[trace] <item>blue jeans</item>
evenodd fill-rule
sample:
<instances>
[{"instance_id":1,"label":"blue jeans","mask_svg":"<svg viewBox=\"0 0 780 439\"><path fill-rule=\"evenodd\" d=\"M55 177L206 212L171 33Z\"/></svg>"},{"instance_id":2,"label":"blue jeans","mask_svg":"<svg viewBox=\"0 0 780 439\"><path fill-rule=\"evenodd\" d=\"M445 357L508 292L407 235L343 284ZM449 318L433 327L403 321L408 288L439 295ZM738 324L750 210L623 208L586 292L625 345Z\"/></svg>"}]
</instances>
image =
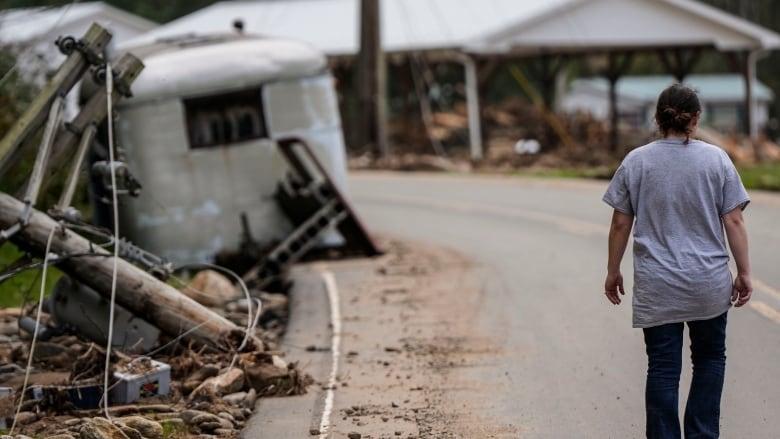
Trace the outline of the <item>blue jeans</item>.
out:
<instances>
[{"instance_id":1,"label":"blue jeans","mask_svg":"<svg viewBox=\"0 0 780 439\"><path fill-rule=\"evenodd\" d=\"M692 379L684 414L684 431L686 439L715 438L719 436L720 403L724 380L726 356L725 351L727 312L717 317L708 320L687 322L691 341L690 345L693 370ZM678 409L679 399L679 381L682 367L683 323L673 323L643 329L648 359L648 367L645 396L647 421L646 428L647 438L672 439L681 437Z\"/></svg>"}]
</instances>

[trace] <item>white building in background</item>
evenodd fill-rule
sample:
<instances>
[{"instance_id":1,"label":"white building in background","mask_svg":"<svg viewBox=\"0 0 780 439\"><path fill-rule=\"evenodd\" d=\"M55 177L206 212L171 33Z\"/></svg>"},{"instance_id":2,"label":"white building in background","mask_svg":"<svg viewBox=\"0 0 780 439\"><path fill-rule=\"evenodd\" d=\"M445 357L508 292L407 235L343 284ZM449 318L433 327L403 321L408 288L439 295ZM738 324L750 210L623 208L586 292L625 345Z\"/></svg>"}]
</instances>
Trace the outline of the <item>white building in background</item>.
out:
<instances>
[{"instance_id":1,"label":"white building in background","mask_svg":"<svg viewBox=\"0 0 780 439\"><path fill-rule=\"evenodd\" d=\"M113 35L105 54L111 58L116 46L128 40L158 27L157 23L101 2L74 2L62 7L45 7L19 8L0 10L0 47L12 50L18 57L14 68L34 82L44 84L48 73L56 70L66 58L55 44L58 37L71 36L78 40L83 37L93 23L97 23ZM67 96L65 115L69 118L77 113L78 86ZM0 72L0 76L5 75L6 71Z\"/></svg>"},{"instance_id":2,"label":"white building in background","mask_svg":"<svg viewBox=\"0 0 780 439\"><path fill-rule=\"evenodd\" d=\"M743 77L738 74L705 74L703 75L690 75L683 81L697 91L703 107L702 123L725 133L737 130L744 124L745 110L745 87ZM624 76L617 83L617 106L620 122L630 127L654 127L653 120L657 96L662 90L677 81L671 76L660 75L656 76ZM609 82L603 78L581 78L573 81L560 100L560 110L569 113L586 112L598 119L609 120ZM756 121L759 127L765 126L768 120L769 107L774 99L773 91L761 82L755 82L753 92L756 102Z\"/></svg>"},{"instance_id":3,"label":"white building in background","mask_svg":"<svg viewBox=\"0 0 780 439\"><path fill-rule=\"evenodd\" d=\"M109 54L116 45L139 35L150 31L157 27L157 23L101 2L88 2L80 3L74 2L62 7L41 7L8 9L0 10L0 46L15 48L26 56L41 56L48 68L55 68L65 59L53 42L60 36L72 36L77 39L82 37L93 23L97 23L112 34L112 39L108 47Z\"/></svg>"}]
</instances>

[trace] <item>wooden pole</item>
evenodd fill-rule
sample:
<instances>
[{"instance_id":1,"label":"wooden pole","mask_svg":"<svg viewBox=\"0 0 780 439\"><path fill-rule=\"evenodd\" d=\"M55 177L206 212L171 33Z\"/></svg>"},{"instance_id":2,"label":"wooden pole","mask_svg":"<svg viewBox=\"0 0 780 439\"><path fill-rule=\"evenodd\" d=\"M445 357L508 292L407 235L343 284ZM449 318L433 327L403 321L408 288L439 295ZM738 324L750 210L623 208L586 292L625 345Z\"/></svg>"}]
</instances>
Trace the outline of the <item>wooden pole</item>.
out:
<instances>
[{"instance_id":1,"label":"wooden pole","mask_svg":"<svg viewBox=\"0 0 780 439\"><path fill-rule=\"evenodd\" d=\"M360 51L358 55L357 69L358 81L358 141L355 146L359 148L370 146L381 156L385 156L389 153L386 138L386 110L385 106L386 82L385 62L381 45L381 32L378 0L361 0L360 23Z\"/></svg>"},{"instance_id":2,"label":"wooden pole","mask_svg":"<svg viewBox=\"0 0 780 439\"><path fill-rule=\"evenodd\" d=\"M103 85L92 95L76 117L69 123L67 127L60 130L52 150L52 155L49 163L58 165L49 167L47 174L49 178L48 182L51 183L52 177L65 170L64 166L59 165L73 155L81 135L89 125L99 125L107 117L106 89ZM144 67L143 62L131 53L125 53L112 67L116 86L112 90L112 100L115 102L123 96L121 90L129 90L130 86L141 73ZM48 187L48 183L44 183L44 188Z\"/></svg>"},{"instance_id":3,"label":"wooden pole","mask_svg":"<svg viewBox=\"0 0 780 439\"><path fill-rule=\"evenodd\" d=\"M0 142L0 175L4 174L13 164L24 141L29 135L39 128L47 116L50 105L56 96L64 96L82 76L90 64L80 51L74 50L60 67L52 78L44 87L12 128L8 131ZM87 49L97 54L101 54L110 40L112 35L97 24L93 24L84 36L82 40Z\"/></svg>"},{"instance_id":4,"label":"wooden pole","mask_svg":"<svg viewBox=\"0 0 780 439\"><path fill-rule=\"evenodd\" d=\"M154 325L167 334L173 337L181 336L200 345L206 345L226 352L235 346L227 345L228 335L236 331L243 334L244 330L222 316L207 308L170 286L126 261L119 258L116 287L116 302ZM65 228L46 214L33 210L29 220L29 224L11 238L12 243L42 258L50 232L55 230L51 245L50 252L64 259L58 263L57 267L80 282L92 288L104 297L109 298L112 286L113 256L87 239ZM7 194L0 192L0 230L15 225L24 208L23 203ZM93 256L66 257L74 254L93 254ZM255 346L260 350L263 344L255 339Z\"/></svg>"}]
</instances>

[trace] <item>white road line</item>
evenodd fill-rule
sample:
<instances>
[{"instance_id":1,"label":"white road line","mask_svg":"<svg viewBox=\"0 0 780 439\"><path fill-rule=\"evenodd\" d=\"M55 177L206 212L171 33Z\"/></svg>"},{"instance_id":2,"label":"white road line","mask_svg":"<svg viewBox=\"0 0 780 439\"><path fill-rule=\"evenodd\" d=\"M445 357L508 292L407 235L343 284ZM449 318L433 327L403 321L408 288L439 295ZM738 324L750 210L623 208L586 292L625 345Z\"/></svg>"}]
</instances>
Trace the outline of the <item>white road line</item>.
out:
<instances>
[{"instance_id":1,"label":"white road line","mask_svg":"<svg viewBox=\"0 0 780 439\"><path fill-rule=\"evenodd\" d=\"M753 285L762 291L767 293L771 295L780 300L780 290L776 289L762 281L757 279L752 279Z\"/></svg>"},{"instance_id":2,"label":"white road line","mask_svg":"<svg viewBox=\"0 0 780 439\"><path fill-rule=\"evenodd\" d=\"M332 337L331 343L332 363L331 370L328 381L324 405L319 428L320 435L320 439L326 439L328 435L331 424L331 412L332 414L337 379L340 356L341 326L341 321L339 297L339 292L332 272L323 270L320 274L325 284L329 299L331 315Z\"/></svg>"},{"instance_id":3,"label":"white road line","mask_svg":"<svg viewBox=\"0 0 780 439\"><path fill-rule=\"evenodd\" d=\"M780 312L776 308L769 304L752 298L748 303L751 309L778 324L780 324ZM763 292L776 299L780 300L780 291L764 282L757 279L751 279L756 290Z\"/></svg>"},{"instance_id":4,"label":"white road line","mask_svg":"<svg viewBox=\"0 0 780 439\"><path fill-rule=\"evenodd\" d=\"M764 302L751 300L748 304L749 304L751 308L763 316L775 322L776 323L780 324L780 311L777 310Z\"/></svg>"}]
</instances>

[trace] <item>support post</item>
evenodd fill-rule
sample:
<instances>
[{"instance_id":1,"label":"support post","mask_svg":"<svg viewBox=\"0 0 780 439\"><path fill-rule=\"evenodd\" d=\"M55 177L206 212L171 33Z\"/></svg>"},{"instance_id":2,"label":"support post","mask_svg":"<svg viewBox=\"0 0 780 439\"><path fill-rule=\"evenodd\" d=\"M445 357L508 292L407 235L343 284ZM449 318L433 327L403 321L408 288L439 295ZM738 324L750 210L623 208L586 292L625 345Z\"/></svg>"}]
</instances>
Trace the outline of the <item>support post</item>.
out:
<instances>
[{"instance_id":1,"label":"support post","mask_svg":"<svg viewBox=\"0 0 780 439\"><path fill-rule=\"evenodd\" d=\"M483 156L482 134L481 127L482 121L480 116L479 87L476 63L469 55L463 55L459 57L464 67L465 75L468 122L469 126L469 136L471 160L481 160Z\"/></svg>"},{"instance_id":2,"label":"support post","mask_svg":"<svg viewBox=\"0 0 780 439\"><path fill-rule=\"evenodd\" d=\"M63 212L71 206L72 200L77 186L80 170L86 156L86 154L94 139L97 130L95 125L91 125L84 131L74 162L71 167L71 171L60 199L58 203L54 209Z\"/></svg>"},{"instance_id":3,"label":"support post","mask_svg":"<svg viewBox=\"0 0 780 439\"><path fill-rule=\"evenodd\" d=\"M34 206L37 200L43 177L50 155L52 143L54 142L54 135L60 120L60 114L63 104L63 96L57 96L51 106L48 119L44 133L30 178L27 187L24 201L28 208Z\"/></svg>"},{"instance_id":4,"label":"support post","mask_svg":"<svg viewBox=\"0 0 780 439\"><path fill-rule=\"evenodd\" d=\"M757 144L759 141L759 127L757 113L757 98L754 92L755 86L758 82L756 74L757 70L757 64L758 60L767 56L769 52L762 50L755 50L749 52L746 58L745 91L746 91L745 98L747 121L746 129L752 141Z\"/></svg>"},{"instance_id":5,"label":"support post","mask_svg":"<svg viewBox=\"0 0 780 439\"><path fill-rule=\"evenodd\" d=\"M442 144L433 134L433 112L431 108L428 96L428 91L424 79L424 73L422 70L423 63L419 61L420 54L413 54L409 56L410 62L410 70L415 87L418 100L420 107L421 118L423 122L426 132L434 150L438 156L444 156L445 154ZM417 65L418 69L413 68Z\"/></svg>"},{"instance_id":6,"label":"support post","mask_svg":"<svg viewBox=\"0 0 780 439\"><path fill-rule=\"evenodd\" d=\"M617 87L617 83L620 78L628 69L633 59L633 54L629 53L621 55L617 53L608 53L608 64L605 76L609 82L610 119L610 147L612 152L618 152L619 144L619 123Z\"/></svg>"}]
</instances>

